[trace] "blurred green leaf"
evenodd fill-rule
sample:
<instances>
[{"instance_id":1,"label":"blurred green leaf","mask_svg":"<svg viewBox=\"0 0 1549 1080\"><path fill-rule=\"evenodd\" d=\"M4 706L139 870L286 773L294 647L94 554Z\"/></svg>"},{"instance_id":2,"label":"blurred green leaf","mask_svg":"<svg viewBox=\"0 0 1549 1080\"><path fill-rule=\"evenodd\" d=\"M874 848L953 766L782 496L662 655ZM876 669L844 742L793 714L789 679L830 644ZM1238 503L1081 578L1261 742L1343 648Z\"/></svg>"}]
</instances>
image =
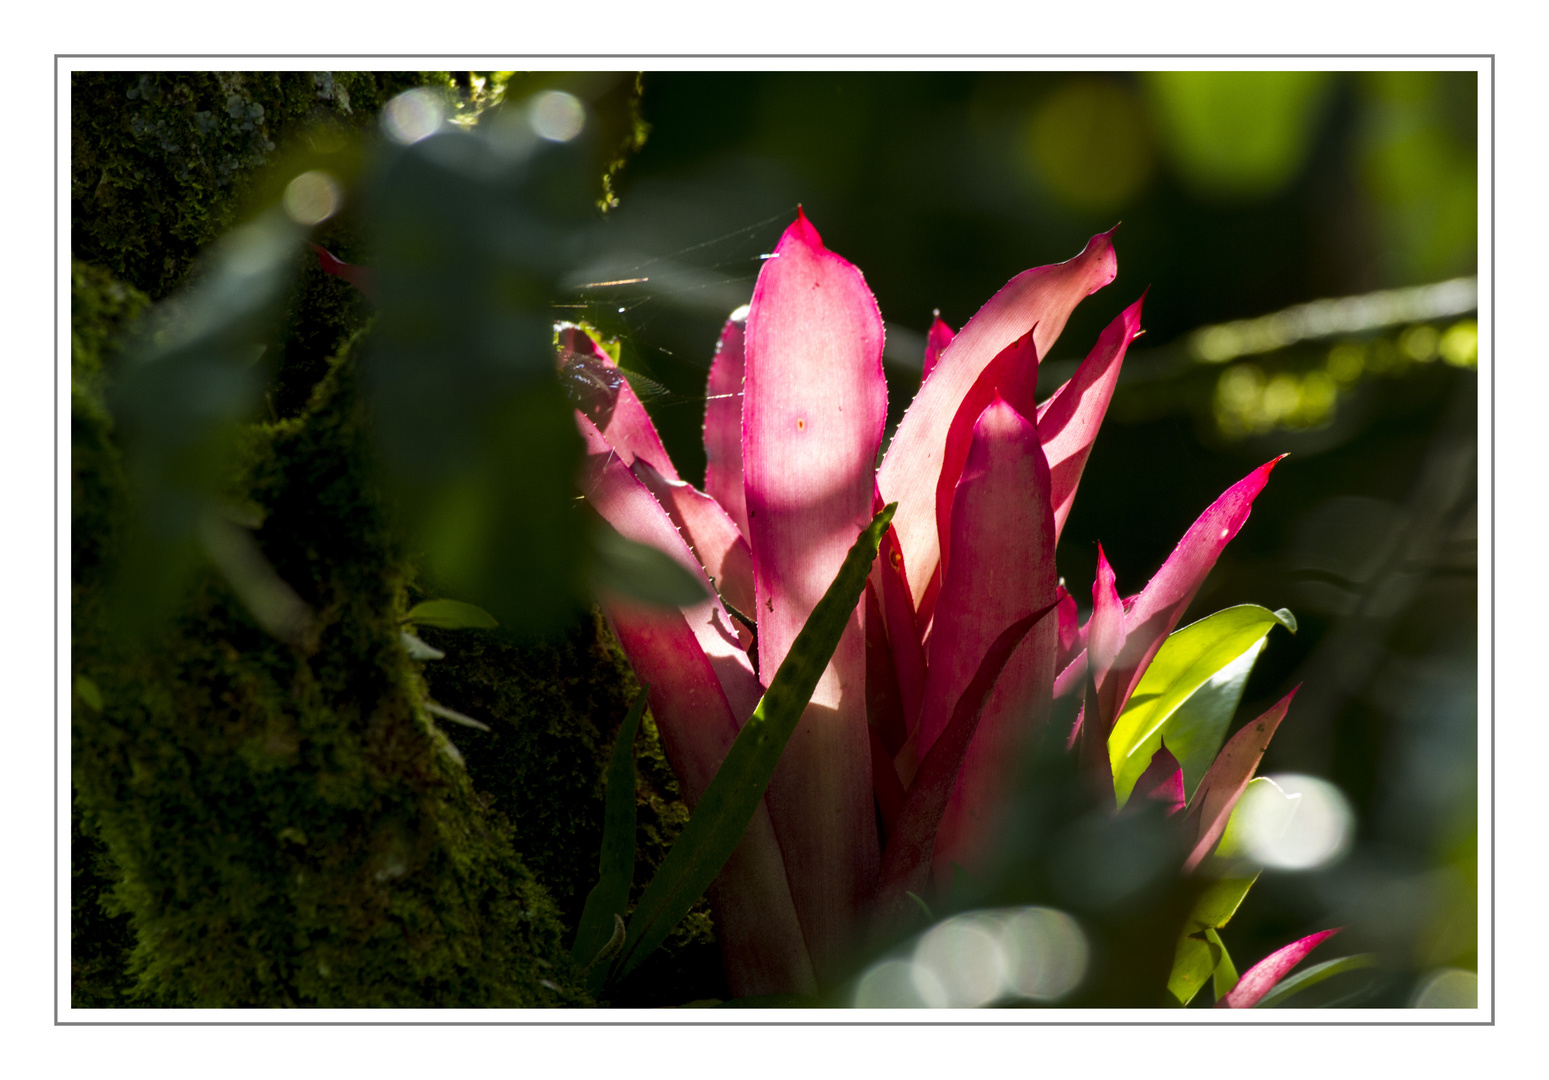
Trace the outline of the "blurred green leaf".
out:
<instances>
[{"instance_id":1,"label":"blurred green leaf","mask_svg":"<svg viewBox=\"0 0 1549 1080\"><path fill-rule=\"evenodd\" d=\"M449 599L436 599L421 602L413 606L404 617L403 622L445 629L460 629L465 628L492 629L498 627L498 622L487 612L473 604Z\"/></svg>"},{"instance_id":2,"label":"blurred green leaf","mask_svg":"<svg viewBox=\"0 0 1549 1080\"><path fill-rule=\"evenodd\" d=\"M1217 1001L1230 992L1239 980L1239 976L1228 951L1214 928L1205 931L1206 939L1220 950L1220 956L1213 973L1212 986L1214 996Z\"/></svg>"},{"instance_id":3,"label":"blurred green leaf","mask_svg":"<svg viewBox=\"0 0 1549 1080\"><path fill-rule=\"evenodd\" d=\"M100 690L92 680L83 675L78 675L75 680L75 689L76 695L83 703L96 712L102 712L104 705Z\"/></svg>"},{"instance_id":4,"label":"blurred green leaf","mask_svg":"<svg viewBox=\"0 0 1549 1080\"><path fill-rule=\"evenodd\" d=\"M1270 629L1280 624L1294 631L1294 618L1256 605L1239 605L1216 613L1172 633L1155 656L1109 736L1109 747L1117 799L1122 806L1163 738L1184 770L1186 795L1200 781L1220 746L1258 651Z\"/></svg>"},{"instance_id":5,"label":"blurred green leaf","mask_svg":"<svg viewBox=\"0 0 1549 1080\"><path fill-rule=\"evenodd\" d=\"M1173 967L1167 985L1168 991L1183 1005L1187 1005L1212 977L1222 953L1221 948L1207 940L1202 935L1184 935L1179 941Z\"/></svg>"},{"instance_id":6,"label":"blurred green leaf","mask_svg":"<svg viewBox=\"0 0 1549 1080\"><path fill-rule=\"evenodd\" d=\"M1333 976L1344 972L1377 966L1380 957L1375 953L1364 953L1339 958L1321 963L1279 983L1253 1007L1260 1008L1276 1008L1293 995Z\"/></svg>"},{"instance_id":7,"label":"blurred green leaf","mask_svg":"<svg viewBox=\"0 0 1549 1080\"><path fill-rule=\"evenodd\" d=\"M659 946L714 879L742 837L764 795L777 764L839 642L864 589L883 534L897 507L896 502L885 507L859 535L835 578L806 621L755 710L741 730L689 820L658 869L629 922L628 939L611 975L614 982L625 977Z\"/></svg>"},{"instance_id":8,"label":"blurred green leaf","mask_svg":"<svg viewBox=\"0 0 1549 1080\"><path fill-rule=\"evenodd\" d=\"M708 593L702 581L665 553L647 545L627 539L606 523L599 520L594 534L595 556L592 570L594 587L665 607L687 606L705 599Z\"/></svg>"},{"instance_id":9,"label":"blurred green leaf","mask_svg":"<svg viewBox=\"0 0 1549 1080\"><path fill-rule=\"evenodd\" d=\"M1310 152L1336 77L1327 71L1158 71L1143 74L1143 85L1157 120L1164 147L1184 180L1205 195L1256 199L1274 194L1298 175Z\"/></svg>"},{"instance_id":10,"label":"blurred green leaf","mask_svg":"<svg viewBox=\"0 0 1549 1080\"><path fill-rule=\"evenodd\" d=\"M201 561L204 525L217 510L217 500L234 464L239 423L253 417L261 400L266 374L262 362L274 321L297 265L303 231L279 210L273 208L223 237L207 251L191 284L143 318L116 380L108 388L107 398L121 441L133 505L129 540L114 592L112 619L122 629L144 632L172 609L189 572Z\"/></svg>"},{"instance_id":11,"label":"blurred green leaf","mask_svg":"<svg viewBox=\"0 0 1549 1080\"><path fill-rule=\"evenodd\" d=\"M605 812L603 836L598 863L599 880L588 895L571 952L572 961L584 968L589 966L588 977L594 994L601 986L609 968L599 954L608 944L626 908L634 873L636 819L634 745L647 700L648 687L641 688L621 725L609 763L605 785Z\"/></svg>"}]
</instances>

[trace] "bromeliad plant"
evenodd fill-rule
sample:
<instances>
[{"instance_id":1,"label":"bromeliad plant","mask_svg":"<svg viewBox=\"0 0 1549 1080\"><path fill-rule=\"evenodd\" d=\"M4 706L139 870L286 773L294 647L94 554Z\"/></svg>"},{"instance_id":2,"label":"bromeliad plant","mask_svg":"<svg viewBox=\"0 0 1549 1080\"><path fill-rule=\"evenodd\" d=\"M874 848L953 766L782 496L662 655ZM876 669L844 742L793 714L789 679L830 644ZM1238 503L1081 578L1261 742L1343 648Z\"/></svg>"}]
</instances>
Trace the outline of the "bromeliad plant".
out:
<instances>
[{"instance_id":1,"label":"bromeliad plant","mask_svg":"<svg viewBox=\"0 0 1549 1080\"><path fill-rule=\"evenodd\" d=\"M1173 632L1222 550L1243 525L1279 458L1256 469L1209 505L1140 594L1121 600L1102 552L1085 627L1056 570L1055 550L1130 342L1139 334L1140 299L1117 316L1071 379L1044 402L1034 401L1038 367L1078 302L1116 276L1111 233L1095 236L1077 258L1017 275L956 334L938 319L929 334L922 385L877 468L887 411L882 316L859 270L826 247L801 212L763 265L751 302L726 322L709 375L703 439L708 462L703 492L681 479L616 359L581 327L561 326L559 361L588 451L581 487L587 503L626 538L658 548L704 579L705 599L684 608L659 608L605 592L599 600L641 682L694 816L625 927L622 917L629 867L615 842L575 946L598 987L629 974L707 886L734 994L811 993L832 983L872 927L904 916L958 865L972 870L986 858L1018 764L1060 695L1082 695L1071 744L1115 811L1137 792L1183 811L1190 873L1212 855L1290 697L1221 746L1249 669L1274 624L1296 629L1288 613L1237 606ZM1170 989L1183 1004L1213 975L1222 1005L1251 1006L1326 933L1289 945L1238 982L1217 934L1253 880L1239 875L1208 886L1182 934Z\"/></svg>"},{"instance_id":2,"label":"bromeliad plant","mask_svg":"<svg viewBox=\"0 0 1549 1080\"><path fill-rule=\"evenodd\" d=\"M1296 630L1291 613L1242 604L1173 631L1280 459L1259 466L1208 506L1140 594L1121 599L1101 548L1086 626L1056 571L1056 547L1130 343L1138 336L1142 297L1113 320L1071 379L1044 402L1035 401L1038 367L1077 304L1117 274L1110 233L1095 236L1075 259L1015 276L956 334L938 318L928 334L922 385L877 467L887 411L882 318L859 270L826 247L801 212L762 267L751 302L727 321L708 376L704 432L707 467L703 492L681 479L618 359L582 327L560 325L558 363L587 450L580 485L585 500L620 537L666 554L703 584L703 597L683 607L600 588L599 601L645 690L622 728L607 781L608 811L598 879L571 950L598 993L631 973L708 891L729 984L736 996L810 995L842 978L857 950L913 916L963 868L972 873L990 857L1021 762L1061 697L1081 701L1068 741L1099 802L1115 814L1137 794L1183 816L1184 871L1202 878L1166 988L1184 1005L1211 979L1221 1008L1258 1005L1330 930L1276 951L1239 979L1219 935L1255 878L1227 825L1293 695L1222 743L1253 663L1275 624ZM693 816L625 924L634 853L632 739L647 700ZM1336 960L1298 976L1305 984L1367 961ZM359 270L325 259L330 273Z\"/></svg>"}]
</instances>

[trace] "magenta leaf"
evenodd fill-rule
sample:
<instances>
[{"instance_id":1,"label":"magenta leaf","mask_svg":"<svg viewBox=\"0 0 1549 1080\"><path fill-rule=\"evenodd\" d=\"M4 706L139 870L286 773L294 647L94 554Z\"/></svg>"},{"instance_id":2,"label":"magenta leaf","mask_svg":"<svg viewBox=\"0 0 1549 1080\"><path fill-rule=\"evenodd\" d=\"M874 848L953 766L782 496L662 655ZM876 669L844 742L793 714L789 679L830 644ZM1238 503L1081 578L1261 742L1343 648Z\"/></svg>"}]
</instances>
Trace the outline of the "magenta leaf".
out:
<instances>
[{"instance_id":1,"label":"magenta leaf","mask_svg":"<svg viewBox=\"0 0 1549 1080\"><path fill-rule=\"evenodd\" d=\"M924 758L898 812L883 858L878 885L878 912L884 916L912 909L907 893L923 894L930 872L938 831L969 747L1001 673L1030 630L1048 613L1052 605L1024 616L1001 632L989 647L954 708L951 720Z\"/></svg>"},{"instance_id":2,"label":"magenta leaf","mask_svg":"<svg viewBox=\"0 0 1549 1080\"><path fill-rule=\"evenodd\" d=\"M1274 988L1276 984L1321 943L1341 931L1341 927L1312 934L1289 945L1266 957L1243 974L1232 990L1215 1003L1215 1008L1251 1009Z\"/></svg>"},{"instance_id":3,"label":"magenta leaf","mask_svg":"<svg viewBox=\"0 0 1549 1080\"><path fill-rule=\"evenodd\" d=\"M316 243L308 244L316 254L320 268L326 273L346 280L369 299L374 301L376 293L374 271L368 267L345 263Z\"/></svg>"},{"instance_id":4,"label":"magenta leaf","mask_svg":"<svg viewBox=\"0 0 1549 1080\"><path fill-rule=\"evenodd\" d=\"M928 378L938 362L940 354L952 340L956 333L941 319L938 311L934 313L932 324L927 335L921 379Z\"/></svg>"},{"instance_id":5,"label":"magenta leaf","mask_svg":"<svg viewBox=\"0 0 1549 1080\"><path fill-rule=\"evenodd\" d=\"M705 491L723 507L745 537L748 533L742 458L742 427L744 364L744 336L747 307L735 311L726 323L719 339L707 381L703 439L706 455Z\"/></svg>"},{"instance_id":6,"label":"magenta leaf","mask_svg":"<svg viewBox=\"0 0 1549 1080\"><path fill-rule=\"evenodd\" d=\"M920 603L936 572L939 555L938 533L933 496L941 471L947 433L963 399L986 366L1003 349L1034 328L1033 345L1039 356L1047 355L1075 306L1087 295L1112 281L1117 270L1109 233L1093 237L1081 254L1066 263L1027 270L1010 281L968 322L945 349L901 421L877 476L883 496L900 504L895 524L917 608L923 620L927 608Z\"/></svg>"},{"instance_id":7,"label":"magenta leaf","mask_svg":"<svg viewBox=\"0 0 1549 1080\"><path fill-rule=\"evenodd\" d=\"M1223 493L1191 526L1161 567L1139 594L1125 604L1125 638L1122 652L1109 676L1113 681L1109 722L1122 711L1154 655L1177 624L1228 542L1235 536L1248 519L1254 499L1262 491L1273 468L1286 455L1282 455L1261 466Z\"/></svg>"},{"instance_id":8,"label":"magenta leaf","mask_svg":"<svg viewBox=\"0 0 1549 1080\"><path fill-rule=\"evenodd\" d=\"M1206 857L1219 839L1237 802L1251 780L1268 745L1297 692L1299 685L1262 715L1242 728L1229 739L1201 780L1189 806L1187 820L1194 830L1195 844L1183 868L1191 872Z\"/></svg>"},{"instance_id":9,"label":"magenta leaf","mask_svg":"<svg viewBox=\"0 0 1549 1080\"><path fill-rule=\"evenodd\" d=\"M1112 677L1112 670L1126 644L1126 614L1117 593L1115 575L1100 544L1093 588L1093 613L1087 626L1087 655L1091 676L1097 687L1097 706L1103 723L1097 729L1105 742L1120 709L1115 702L1117 680Z\"/></svg>"},{"instance_id":10,"label":"magenta leaf","mask_svg":"<svg viewBox=\"0 0 1549 1080\"><path fill-rule=\"evenodd\" d=\"M994 639L994 627L1007 625L1035 610L1053 609L1057 602L1052 519L1047 501L1048 475L1035 426L1011 405L995 396L979 417L951 510L952 551L935 613L917 741L918 753L928 755ZM1000 677L963 762L960 780L940 829L938 856L971 866L1027 739L1035 735L1049 714L1059 620L1050 618L1025 639Z\"/></svg>"},{"instance_id":11,"label":"magenta leaf","mask_svg":"<svg viewBox=\"0 0 1549 1080\"><path fill-rule=\"evenodd\" d=\"M1116 385L1127 347L1138 334L1143 296L1111 323L1073 377L1061 386L1038 413L1036 421L1051 474L1051 495L1057 540L1069 515L1084 467Z\"/></svg>"},{"instance_id":12,"label":"magenta leaf","mask_svg":"<svg viewBox=\"0 0 1549 1080\"><path fill-rule=\"evenodd\" d=\"M559 375L578 408L596 427L608 444L623 460L626 467L633 465L637 457L644 457L664 476L676 483L680 478L662 443L652 420L622 371L596 341L581 327L563 323L559 327Z\"/></svg>"},{"instance_id":13,"label":"magenta leaf","mask_svg":"<svg viewBox=\"0 0 1549 1080\"><path fill-rule=\"evenodd\" d=\"M976 425L987 407L999 397L1025 418L1035 415L1038 359L1030 332L1010 344L988 364L965 396L949 427L935 497L941 573L949 572L953 499L973 440Z\"/></svg>"},{"instance_id":14,"label":"magenta leaf","mask_svg":"<svg viewBox=\"0 0 1549 1080\"><path fill-rule=\"evenodd\" d=\"M824 247L815 229L800 211L759 273L746 323L742 450L748 531L754 566L760 676L770 679L838 571L856 536L872 521L873 469L886 418L886 385L882 368L883 326L877 305L859 270ZM845 948L874 882L878 856L865 695L866 661L861 611L855 611L776 770L767 795L802 924L821 976Z\"/></svg>"},{"instance_id":15,"label":"magenta leaf","mask_svg":"<svg viewBox=\"0 0 1549 1080\"><path fill-rule=\"evenodd\" d=\"M878 596L882 621L875 632L884 633L896 677L901 702L905 736L917 725L923 696L926 674L925 655L905 568L896 533L891 527L884 534L877 561L872 571L871 584ZM884 506L874 485L873 513ZM875 633L869 621L867 626L868 640ZM899 746L892 745L889 750L895 754Z\"/></svg>"},{"instance_id":16,"label":"magenta leaf","mask_svg":"<svg viewBox=\"0 0 1549 1080\"><path fill-rule=\"evenodd\" d=\"M725 603L750 616L755 604L751 553L735 523L715 500L686 483L665 478L643 457L637 457L632 471L663 507ZM745 649L751 639L745 627L738 623L739 638Z\"/></svg>"},{"instance_id":17,"label":"magenta leaf","mask_svg":"<svg viewBox=\"0 0 1549 1080\"><path fill-rule=\"evenodd\" d=\"M615 594L598 598L615 635L641 682L649 685L648 699L666 751L690 808L695 806L761 695L761 687L737 641L731 621L714 595L683 611L639 604ZM767 808L761 808L710 893L728 973L738 992L762 992L772 986L816 985ZM625 537L654 546L703 575L667 513L583 416L577 420L590 449L580 485L589 503Z\"/></svg>"},{"instance_id":18,"label":"magenta leaf","mask_svg":"<svg viewBox=\"0 0 1549 1080\"><path fill-rule=\"evenodd\" d=\"M1185 809L1184 781L1181 766L1162 741L1146 770L1137 781L1134 790L1145 798L1156 800L1168 805L1170 816Z\"/></svg>"},{"instance_id":19,"label":"magenta leaf","mask_svg":"<svg viewBox=\"0 0 1549 1080\"><path fill-rule=\"evenodd\" d=\"M1059 650L1056 663L1057 670L1064 670L1084 647L1084 642L1080 633L1078 609L1073 597L1061 583L1057 589L1058 607L1058 634Z\"/></svg>"}]
</instances>

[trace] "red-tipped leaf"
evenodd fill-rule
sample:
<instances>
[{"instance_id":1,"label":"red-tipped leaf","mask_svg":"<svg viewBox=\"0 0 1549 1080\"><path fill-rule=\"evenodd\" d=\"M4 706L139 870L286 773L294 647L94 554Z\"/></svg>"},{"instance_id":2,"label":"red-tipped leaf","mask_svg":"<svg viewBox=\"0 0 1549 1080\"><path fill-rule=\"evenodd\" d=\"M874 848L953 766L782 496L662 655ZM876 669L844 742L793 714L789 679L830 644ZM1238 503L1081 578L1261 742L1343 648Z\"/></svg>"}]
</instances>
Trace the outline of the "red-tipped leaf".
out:
<instances>
[{"instance_id":1,"label":"red-tipped leaf","mask_svg":"<svg viewBox=\"0 0 1549 1080\"><path fill-rule=\"evenodd\" d=\"M667 512L723 600L751 618L755 603L751 554L738 528L718 502L684 482L670 480L659 472L643 457L638 457L632 470ZM738 623L739 636L745 648L750 642L746 628Z\"/></svg>"},{"instance_id":2,"label":"red-tipped leaf","mask_svg":"<svg viewBox=\"0 0 1549 1080\"><path fill-rule=\"evenodd\" d=\"M890 834L878 881L878 910L885 915L907 907L907 893L923 894L930 872L939 828L968 750L1001 673L1028 633L1051 610L1047 608L1025 615L1000 633L989 647L955 707L950 721L922 762L906 794Z\"/></svg>"},{"instance_id":3,"label":"red-tipped leaf","mask_svg":"<svg viewBox=\"0 0 1549 1080\"><path fill-rule=\"evenodd\" d=\"M1183 773L1179 763L1162 741L1145 771L1137 781L1134 790L1144 798L1159 801L1168 806L1169 816L1185 809L1185 791Z\"/></svg>"},{"instance_id":4,"label":"red-tipped leaf","mask_svg":"<svg viewBox=\"0 0 1549 1080\"><path fill-rule=\"evenodd\" d=\"M939 551L933 494L940 475L947 432L962 400L994 356L1034 327L1033 342L1038 355L1047 356L1072 310L1084 297L1113 280L1117 270L1109 232L1092 238L1080 255L1066 263L1029 270L1012 279L954 336L902 419L878 474L883 497L900 503L895 523L918 610L925 614L920 602L935 573Z\"/></svg>"},{"instance_id":5,"label":"red-tipped leaf","mask_svg":"<svg viewBox=\"0 0 1549 1080\"><path fill-rule=\"evenodd\" d=\"M1051 475L1051 499L1055 523L1056 541L1070 512L1084 467L1112 396L1129 343L1138 335L1143 296L1128 308L1105 329L1094 348L1069 381L1059 388L1038 414L1037 423Z\"/></svg>"},{"instance_id":6,"label":"red-tipped leaf","mask_svg":"<svg viewBox=\"0 0 1549 1080\"><path fill-rule=\"evenodd\" d=\"M731 314L719 338L707 381L703 439L706 455L705 491L721 505L746 538L748 532L742 458L742 423L744 368L744 332L748 308L744 306Z\"/></svg>"},{"instance_id":7,"label":"red-tipped leaf","mask_svg":"<svg viewBox=\"0 0 1549 1080\"><path fill-rule=\"evenodd\" d=\"M950 572L951 516L956 489L969 453L977 423L987 407L999 397L1025 418L1034 416L1038 360L1031 332L1010 344L988 364L965 396L947 431L942 463L935 493L939 549L939 565L944 572Z\"/></svg>"},{"instance_id":8,"label":"red-tipped leaf","mask_svg":"<svg viewBox=\"0 0 1549 1080\"><path fill-rule=\"evenodd\" d=\"M760 674L769 680L838 571L856 536L872 520L873 468L886 420L886 385L882 370L883 325L876 303L859 270L826 247L800 211L759 273L746 323L743 413L743 465L750 545L754 562ZM865 694L866 662L862 617L857 608L771 781L767 797L793 887L796 906L820 976L845 950L875 879L878 854Z\"/></svg>"},{"instance_id":9,"label":"red-tipped leaf","mask_svg":"<svg viewBox=\"0 0 1549 1080\"><path fill-rule=\"evenodd\" d=\"M1208 855L1222 835L1232 811L1254 774L1274 733L1285 716L1299 685L1262 715L1242 728L1229 739L1201 780L1193 795L1187 818L1196 840L1183 868L1191 872Z\"/></svg>"},{"instance_id":10,"label":"red-tipped leaf","mask_svg":"<svg viewBox=\"0 0 1549 1080\"><path fill-rule=\"evenodd\" d=\"M633 465L637 457L643 457L662 475L676 483L680 478L661 441L653 422L622 371L601 346L583 328L565 323L559 327L559 370L561 381L579 410L596 428L610 447L622 458L626 467Z\"/></svg>"},{"instance_id":11,"label":"red-tipped leaf","mask_svg":"<svg viewBox=\"0 0 1549 1080\"><path fill-rule=\"evenodd\" d=\"M995 627L1008 625L1035 610L1053 609L1057 602L1052 520L1047 500L1048 474L1034 425L1012 405L996 397L979 417L951 510L952 552L936 609L919 730L918 749L928 755L994 639ZM1026 743L1048 718L1059 622L1051 617L1032 630L1008 663L983 713L938 836L937 859L972 865Z\"/></svg>"},{"instance_id":12,"label":"red-tipped leaf","mask_svg":"<svg viewBox=\"0 0 1549 1080\"><path fill-rule=\"evenodd\" d=\"M1174 629L1228 542L1237 534L1248 519L1254 499L1262 491L1273 468L1285 454L1262 465L1222 494L1191 526L1161 567L1139 594L1126 604L1124 648L1108 677L1113 680L1113 716L1122 711L1149 664L1170 632Z\"/></svg>"},{"instance_id":13,"label":"red-tipped leaf","mask_svg":"<svg viewBox=\"0 0 1549 1080\"><path fill-rule=\"evenodd\" d=\"M1233 989L1216 1002L1215 1008L1251 1009L1265 996L1298 964L1317 946L1343 929L1339 927L1310 935L1271 954L1243 974Z\"/></svg>"},{"instance_id":14,"label":"red-tipped leaf","mask_svg":"<svg viewBox=\"0 0 1549 1080\"><path fill-rule=\"evenodd\" d=\"M922 381L930 376L938 361L941 353L952 340L955 333L948 324L941 319L938 311L934 313L932 324L927 334L922 373Z\"/></svg>"}]
</instances>

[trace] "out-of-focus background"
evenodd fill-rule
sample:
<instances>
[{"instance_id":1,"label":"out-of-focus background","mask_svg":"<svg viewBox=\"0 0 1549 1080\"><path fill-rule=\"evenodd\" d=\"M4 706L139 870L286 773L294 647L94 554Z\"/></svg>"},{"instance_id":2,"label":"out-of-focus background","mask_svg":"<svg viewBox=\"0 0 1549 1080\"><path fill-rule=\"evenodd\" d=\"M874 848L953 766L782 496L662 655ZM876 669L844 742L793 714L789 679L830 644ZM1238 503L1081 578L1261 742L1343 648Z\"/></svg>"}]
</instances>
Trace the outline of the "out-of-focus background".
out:
<instances>
[{"instance_id":1,"label":"out-of-focus background","mask_svg":"<svg viewBox=\"0 0 1549 1080\"><path fill-rule=\"evenodd\" d=\"M1350 924L1339 951L1377 950L1417 972L1476 967L1476 474L1477 75L1468 72L807 73L646 73L640 107L650 138L625 168L597 261L577 273L576 285L647 276L645 284L575 290L586 317L624 338L627 360L667 387L653 408L675 461L690 480L703 475L698 396L724 315L748 299L760 262L801 204L829 246L863 269L887 322L891 420L917 389L924 336L935 310L956 330L1014 273L1074 256L1090 236L1117 224L1118 280L1081 304L1046 363L1045 391L1067 376L1107 323L1145 290L1144 335L1135 345L1062 542L1060 572L1085 606L1100 541L1116 569L1121 593L1138 592L1197 514L1224 488L1270 457L1289 452L1184 621L1246 601L1293 610L1300 632L1273 634L1249 682L1237 722L1256 715L1299 682L1303 687L1260 772L1310 775L1333 783L1354 816L1345 851L1308 870L1267 871L1222 936L1235 957L1257 957L1320 925ZM1404 1005L1413 982L1366 996L1369 1004Z\"/></svg>"}]
</instances>

